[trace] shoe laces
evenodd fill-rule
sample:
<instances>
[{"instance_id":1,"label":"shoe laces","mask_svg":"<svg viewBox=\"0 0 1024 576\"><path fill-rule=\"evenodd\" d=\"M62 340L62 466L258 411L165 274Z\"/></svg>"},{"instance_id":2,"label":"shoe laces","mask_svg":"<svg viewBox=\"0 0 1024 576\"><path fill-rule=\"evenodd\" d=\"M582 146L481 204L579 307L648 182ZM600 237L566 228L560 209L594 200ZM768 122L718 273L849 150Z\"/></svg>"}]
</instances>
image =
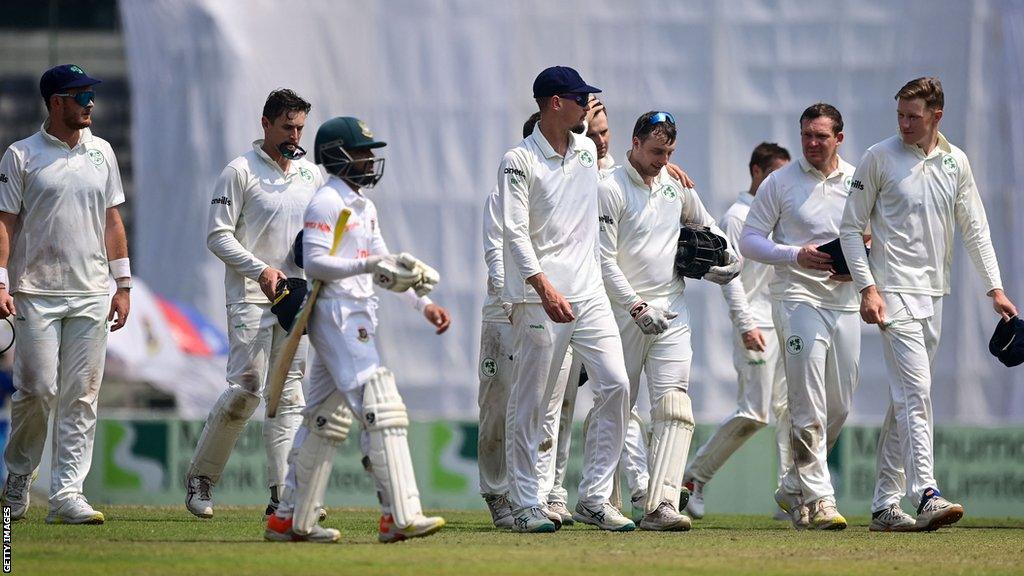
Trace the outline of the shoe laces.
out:
<instances>
[{"instance_id":1,"label":"shoe laces","mask_svg":"<svg viewBox=\"0 0 1024 576\"><path fill-rule=\"evenodd\" d=\"M893 503L888 508L884 509L880 515L880 519L884 521L902 521L907 515L898 504Z\"/></svg>"},{"instance_id":2,"label":"shoe laces","mask_svg":"<svg viewBox=\"0 0 1024 576\"><path fill-rule=\"evenodd\" d=\"M212 500L211 490L212 486L211 478L204 476L198 476L193 478L192 483L194 492L199 495L200 499L207 500Z\"/></svg>"},{"instance_id":3,"label":"shoe laces","mask_svg":"<svg viewBox=\"0 0 1024 576\"><path fill-rule=\"evenodd\" d=\"M10 474L8 478L6 492L6 496L11 499L19 500L22 498L30 477L29 475Z\"/></svg>"},{"instance_id":4,"label":"shoe laces","mask_svg":"<svg viewBox=\"0 0 1024 576\"><path fill-rule=\"evenodd\" d=\"M825 498L822 498L817 501L814 506L815 510L815 514L822 513L827 513L830 509L832 514L838 513L837 507L836 503L832 501Z\"/></svg>"}]
</instances>

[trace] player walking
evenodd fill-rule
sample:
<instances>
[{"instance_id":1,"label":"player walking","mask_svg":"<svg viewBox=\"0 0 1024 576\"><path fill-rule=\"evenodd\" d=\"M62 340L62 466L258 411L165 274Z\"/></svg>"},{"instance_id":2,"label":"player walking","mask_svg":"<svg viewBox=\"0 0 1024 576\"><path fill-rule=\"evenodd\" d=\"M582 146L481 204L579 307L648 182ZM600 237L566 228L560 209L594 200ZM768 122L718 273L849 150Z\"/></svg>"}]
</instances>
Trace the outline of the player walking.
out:
<instances>
[{"instance_id":1,"label":"player walking","mask_svg":"<svg viewBox=\"0 0 1024 576\"><path fill-rule=\"evenodd\" d=\"M940 341L942 297L949 293L954 227L960 230L966 250L983 281L996 313L1007 319L1017 314L1016 306L1004 295L997 259L992 246L987 219L967 156L938 132L944 106L944 95L939 78L923 77L908 82L896 94L899 133L868 148L855 175L852 193L842 220L842 243L856 288L861 294L860 313L865 322L880 326L890 378L890 406L882 428L877 451L877 476L870 531L933 530L957 521L964 515L964 507L940 496L934 473L932 412L930 395L932 362ZM876 248L868 257L858 237L869 223ZM899 503L904 494L918 506L916 520L904 512Z\"/></svg>"},{"instance_id":2,"label":"player walking","mask_svg":"<svg viewBox=\"0 0 1024 576\"><path fill-rule=\"evenodd\" d=\"M843 120L837 108L821 103L808 107L800 117L802 158L773 172L762 182L752 203L739 244L744 257L775 266L770 286L774 324L783 352L791 425L791 448L794 465L789 469L775 497L781 508L790 513L795 527L830 530L846 528L846 519L838 512L826 459L847 418L858 379L860 336L856 297L852 283L838 280L832 273L831 257L815 248L838 238L839 224L850 189L854 168L837 154L843 138Z\"/></svg>"}]
</instances>

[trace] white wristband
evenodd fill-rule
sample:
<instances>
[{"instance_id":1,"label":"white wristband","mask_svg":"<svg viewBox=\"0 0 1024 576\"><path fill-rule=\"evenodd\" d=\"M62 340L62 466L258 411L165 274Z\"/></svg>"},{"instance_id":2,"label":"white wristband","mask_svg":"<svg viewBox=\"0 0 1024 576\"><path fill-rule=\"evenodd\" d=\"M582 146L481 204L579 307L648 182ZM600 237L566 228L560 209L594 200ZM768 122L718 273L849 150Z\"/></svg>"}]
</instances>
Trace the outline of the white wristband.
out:
<instances>
[{"instance_id":1,"label":"white wristband","mask_svg":"<svg viewBox=\"0 0 1024 576\"><path fill-rule=\"evenodd\" d=\"M5 287L9 288L9 274L7 268L3 267L0 267L0 283Z\"/></svg>"},{"instance_id":2,"label":"white wristband","mask_svg":"<svg viewBox=\"0 0 1024 576\"><path fill-rule=\"evenodd\" d=\"M127 278L131 277L130 265L129 258L122 258L108 261L109 270L115 279Z\"/></svg>"}]
</instances>

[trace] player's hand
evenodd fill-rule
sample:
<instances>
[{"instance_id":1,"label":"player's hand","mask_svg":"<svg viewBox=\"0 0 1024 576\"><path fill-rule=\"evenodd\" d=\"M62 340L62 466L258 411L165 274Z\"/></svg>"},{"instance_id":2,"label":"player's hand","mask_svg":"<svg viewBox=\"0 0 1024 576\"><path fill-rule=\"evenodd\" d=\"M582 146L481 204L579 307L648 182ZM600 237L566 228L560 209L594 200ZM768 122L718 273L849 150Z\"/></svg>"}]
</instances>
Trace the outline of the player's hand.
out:
<instances>
[{"instance_id":1,"label":"player's hand","mask_svg":"<svg viewBox=\"0 0 1024 576\"><path fill-rule=\"evenodd\" d=\"M15 304L13 298L7 290L6 288L0 288L0 320L16 314Z\"/></svg>"},{"instance_id":2,"label":"player's hand","mask_svg":"<svg viewBox=\"0 0 1024 576\"><path fill-rule=\"evenodd\" d=\"M651 306L641 299L634 303L630 309L630 315L643 333L649 335L655 335L663 333L669 326L670 321L678 316L678 314L670 311L664 311L656 307Z\"/></svg>"},{"instance_id":3,"label":"player's hand","mask_svg":"<svg viewBox=\"0 0 1024 576\"><path fill-rule=\"evenodd\" d=\"M860 312L861 316L865 323L872 324L877 324L883 330L889 326L886 321L885 306L884 301L874 285L872 285L862 290L862 294Z\"/></svg>"},{"instance_id":4,"label":"player's hand","mask_svg":"<svg viewBox=\"0 0 1024 576\"><path fill-rule=\"evenodd\" d=\"M696 188L695 182L690 178L686 172L681 169L678 165L669 162L666 166L668 172L671 177L679 181L685 188Z\"/></svg>"},{"instance_id":5,"label":"player's hand","mask_svg":"<svg viewBox=\"0 0 1024 576\"><path fill-rule=\"evenodd\" d=\"M820 251L813 245L808 245L801 248L797 256L797 263L800 267L813 270L828 271L832 271L832 261L830 256L826 253Z\"/></svg>"},{"instance_id":6,"label":"player's hand","mask_svg":"<svg viewBox=\"0 0 1024 576\"><path fill-rule=\"evenodd\" d=\"M589 108L586 119L588 124L592 122L594 117L605 108L604 104L600 101L596 95L590 94L588 102Z\"/></svg>"},{"instance_id":7,"label":"player's hand","mask_svg":"<svg viewBox=\"0 0 1024 576\"><path fill-rule=\"evenodd\" d=\"M369 270L375 284L389 290L400 293L423 284L423 273L413 269L413 265L403 258L405 253L388 255L367 259Z\"/></svg>"},{"instance_id":8,"label":"player's hand","mask_svg":"<svg viewBox=\"0 0 1024 576\"><path fill-rule=\"evenodd\" d=\"M741 336L744 347L749 351L762 352L766 351L766 341L764 335L757 327L743 333Z\"/></svg>"},{"instance_id":9,"label":"player's hand","mask_svg":"<svg viewBox=\"0 0 1024 576\"><path fill-rule=\"evenodd\" d=\"M1017 315L1018 311L1014 304L1006 297L1004 291L1001 289L995 289L990 294L993 300L993 306L996 312L1005 320L1007 320Z\"/></svg>"},{"instance_id":10,"label":"player's hand","mask_svg":"<svg viewBox=\"0 0 1024 576\"><path fill-rule=\"evenodd\" d=\"M130 309L130 291L127 289L117 289L112 298L110 309L107 320L113 322L110 328L111 332L121 329L126 323Z\"/></svg>"},{"instance_id":11,"label":"player's hand","mask_svg":"<svg viewBox=\"0 0 1024 576\"><path fill-rule=\"evenodd\" d=\"M526 279L536 291L540 297L543 308L551 320L557 323L568 323L575 319L571 305L550 283L546 278L545 273L540 273Z\"/></svg>"},{"instance_id":12,"label":"player's hand","mask_svg":"<svg viewBox=\"0 0 1024 576\"><path fill-rule=\"evenodd\" d=\"M435 333L439 335L445 332L450 327L450 317L446 309L436 304L428 304L423 311L424 316L431 324L437 328Z\"/></svg>"},{"instance_id":13,"label":"player's hand","mask_svg":"<svg viewBox=\"0 0 1024 576\"><path fill-rule=\"evenodd\" d=\"M273 302L277 296L277 286L279 281L287 279L286 275L279 270L269 266L263 270L258 279L259 285L262 291L269 301Z\"/></svg>"}]
</instances>

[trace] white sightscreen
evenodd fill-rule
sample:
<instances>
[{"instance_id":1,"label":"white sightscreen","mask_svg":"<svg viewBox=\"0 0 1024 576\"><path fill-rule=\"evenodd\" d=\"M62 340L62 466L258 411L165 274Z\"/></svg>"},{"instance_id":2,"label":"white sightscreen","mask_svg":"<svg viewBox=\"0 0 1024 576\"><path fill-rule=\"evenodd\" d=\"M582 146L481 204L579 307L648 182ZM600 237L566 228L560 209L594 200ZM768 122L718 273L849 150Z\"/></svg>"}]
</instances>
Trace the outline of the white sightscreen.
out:
<instances>
[{"instance_id":1,"label":"white sightscreen","mask_svg":"<svg viewBox=\"0 0 1024 576\"><path fill-rule=\"evenodd\" d=\"M444 277L435 299L450 309L455 324L448 334L435 338L428 324L389 295L383 295L381 345L415 417L475 417L480 307L486 282L480 244L481 204L494 182L501 153L519 139L522 122L534 109L530 86L539 69L556 64L575 66L591 84L604 88L613 134L613 154L622 161L634 118L652 108L671 110L680 121L681 137L676 159L693 176L708 207L718 216L748 184L746 166L751 149L762 140L777 141L799 155L797 118L804 107L819 100L833 103L844 113L847 129L842 155L855 164L865 148L895 131L893 94L905 81L920 75L940 75L947 91L943 132L968 152L986 205L1009 296L1024 303L1024 257L1010 251L1024 217L1015 184L1024 180L1021 56L1024 51L1024 25L1019 7L1010 2L946 0L792 1L529 1L495 2L400 0L381 2L318 0L155 0L122 3L133 97L137 240L133 262L155 291L193 303L223 323L223 266L205 248L206 214L214 180L222 167L260 135L260 111L268 91L290 86L314 103L304 142L310 149L317 124L334 115L356 115L389 143L384 183L371 193L380 208L383 232L393 249L410 251L437 267ZM934 384L935 411L940 422L1024 422L1024 371L1006 369L987 354L987 340L996 319L961 248L956 255L954 291L944 306L944 336ZM701 422L716 420L732 410L735 394L727 315L718 287L699 281L688 288L696 351L690 390ZM866 328L854 419L878 422L887 407L886 380L877 332Z\"/></svg>"}]
</instances>

